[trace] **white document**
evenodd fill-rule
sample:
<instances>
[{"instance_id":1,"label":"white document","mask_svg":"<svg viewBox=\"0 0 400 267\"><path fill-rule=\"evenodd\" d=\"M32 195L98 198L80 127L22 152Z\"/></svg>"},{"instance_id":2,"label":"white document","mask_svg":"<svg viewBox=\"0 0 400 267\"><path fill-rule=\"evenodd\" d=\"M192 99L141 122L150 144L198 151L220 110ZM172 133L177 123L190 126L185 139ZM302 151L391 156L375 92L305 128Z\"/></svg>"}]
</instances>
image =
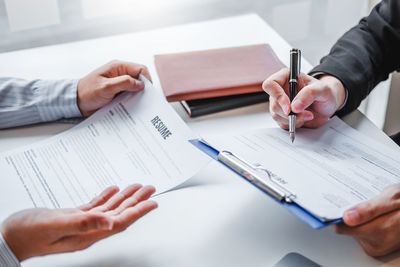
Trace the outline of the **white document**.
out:
<instances>
[{"instance_id":1,"label":"white document","mask_svg":"<svg viewBox=\"0 0 400 267\"><path fill-rule=\"evenodd\" d=\"M365 136L352 128L336 117L318 129L299 129L296 133L296 139L293 144L289 139L288 132L278 128L261 129L234 136L210 136L203 138L219 151L227 150L250 163L259 164L280 177L276 182L296 195L295 202L323 221L327 221L341 218L345 210L359 203L378 195L385 187L400 182L400 167L399 152L391 149Z\"/></svg>"},{"instance_id":2,"label":"white document","mask_svg":"<svg viewBox=\"0 0 400 267\"><path fill-rule=\"evenodd\" d=\"M137 183L155 185L157 194L166 191L189 179L209 162L208 158L187 141L193 138L192 132L151 83L145 80L145 89L137 93L123 93L92 116L70 130L38 143L0 154L1 185L0 190L0 220L11 213L24 208L37 207L59 208L72 207L88 202L108 186L117 184L121 189L130 184Z\"/></svg>"}]
</instances>

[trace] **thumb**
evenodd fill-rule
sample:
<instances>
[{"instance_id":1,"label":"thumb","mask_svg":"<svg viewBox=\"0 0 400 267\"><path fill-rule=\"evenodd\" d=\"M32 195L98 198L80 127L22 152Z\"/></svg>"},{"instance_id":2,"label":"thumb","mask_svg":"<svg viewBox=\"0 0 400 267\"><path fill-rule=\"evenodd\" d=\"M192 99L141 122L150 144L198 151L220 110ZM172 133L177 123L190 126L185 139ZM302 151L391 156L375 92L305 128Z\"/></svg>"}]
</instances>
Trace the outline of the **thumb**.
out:
<instances>
[{"instance_id":1,"label":"thumb","mask_svg":"<svg viewBox=\"0 0 400 267\"><path fill-rule=\"evenodd\" d=\"M400 191L399 185L394 185L396 186L391 186L382 191L380 195L368 201L361 203L354 207L344 212L343 219L345 223L350 226L356 226L365 223L374 219L384 214L391 212L395 210L400 209L400 197L399 195Z\"/></svg>"},{"instance_id":2,"label":"thumb","mask_svg":"<svg viewBox=\"0 0 400 267\"><path fill-rule=\"evenodd\" d=\"M112 78L108 78L107 85L104 89L110 92L115 95L123 91L129 91L134 92L139 91L144 89L144 84L143 82L132 77L128 75L124 75Z\"/></svg>"},{"instance_id":3,"label":"thumb","mask_svg":"<svg viewBox=\"0 0 400 267\"><path fill-rule=\"evenodd\" d=\"M64 235L69 234L67 235L72 235L87 232L94 230L111 230L113 225L113 220L109 217L104 214L100 213L83 212L78 214L72 215L67 215L67 218L64 218L64 227L59 227L59 229Z\"/></svg>"},{"instance_id":4,"label":"thumb","mask_svg":"<svg viewBox=\"0 0 400 267\"><path fill-rule=\"evenodd\" d=\"M329 93L328 91L321 88L317 88L316 89L315 84L311 84L302 88L298 93L294 99L291 105L292 109L293 112L298 113L302 112L316 101L325 101L328 99Z\"/></svg>"}]
</instances>

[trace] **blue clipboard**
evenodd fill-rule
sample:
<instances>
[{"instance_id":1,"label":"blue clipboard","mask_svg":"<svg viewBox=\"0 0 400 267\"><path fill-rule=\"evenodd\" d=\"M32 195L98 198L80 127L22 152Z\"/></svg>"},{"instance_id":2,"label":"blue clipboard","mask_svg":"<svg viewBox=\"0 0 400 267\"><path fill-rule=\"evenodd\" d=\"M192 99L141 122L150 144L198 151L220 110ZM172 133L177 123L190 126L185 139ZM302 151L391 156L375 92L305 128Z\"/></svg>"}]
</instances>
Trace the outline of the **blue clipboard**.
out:
<instances>
[{"instance_id":1,"label":"blue clipboard","mask_svg":"<svg viewBox=\"0 0 400 267\"><path fill-rule=\"evenodd\" d=\"M198 139L189 140L190 144L191 143L199 149L215 160L219 162L227 167L267 195L273 199L294 215L314 229L320 229L327 226L343 222L341 219L325 222L314 216L297 204L290 201L290 193L283 188L276 187L276 183L272 191L270 186L265 186L265 184L257 183L251 173L239 171L244 168L235 168L235 164L230 164L222 158L221 159L221 154L225 152L226 154L226 150L221 152L217 150L203 142ZM227 157L228 155L235 156L228 151ZM241 160L237 158L237 156L236 159Z\"/></svg>"}]
</instances>

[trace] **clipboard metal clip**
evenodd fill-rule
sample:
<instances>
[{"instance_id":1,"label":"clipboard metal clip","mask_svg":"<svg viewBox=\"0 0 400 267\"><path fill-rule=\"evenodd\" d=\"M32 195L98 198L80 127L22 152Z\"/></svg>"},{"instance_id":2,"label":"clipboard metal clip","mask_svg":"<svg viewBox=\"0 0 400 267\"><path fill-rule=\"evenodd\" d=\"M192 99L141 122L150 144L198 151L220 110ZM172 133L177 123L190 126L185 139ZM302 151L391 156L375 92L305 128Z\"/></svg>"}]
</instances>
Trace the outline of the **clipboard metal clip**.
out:
<instances>
[{"instance_id":1,"label":"clipboard metal clip","mask_svg":"<svg viewBox=\"0 0 400 267\"><path fill-rule=\"evenodd\" d=\"M276 199L281 202L293 203L296 195L292 193L277 182L281 180L278 176L270 171L259 164L251 164L240 158L236 156L232 153L228 151L221 151L218 155L218 159L226 165L244 177L249 181Z\"/></svg>"}]
</instances>

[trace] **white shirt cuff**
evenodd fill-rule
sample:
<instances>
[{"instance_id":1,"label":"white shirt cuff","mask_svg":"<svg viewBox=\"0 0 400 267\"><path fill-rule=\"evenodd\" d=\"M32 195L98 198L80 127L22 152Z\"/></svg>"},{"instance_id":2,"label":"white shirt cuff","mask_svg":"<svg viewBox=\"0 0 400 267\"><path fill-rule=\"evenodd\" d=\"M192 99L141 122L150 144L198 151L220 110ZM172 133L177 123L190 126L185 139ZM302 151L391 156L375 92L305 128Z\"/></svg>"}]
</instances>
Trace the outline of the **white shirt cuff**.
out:
<instances>
[{"instance_id":1,"label":"white shirt cuff","mask_svg":"<svg viewBox=\"0 0 400 267\"><path fill-rule=\"evenodd\" d=\"M345 99L343 103L336 111L337 112L341 110L346 105L348 98L348 91L345 87ZM320 78L318 77L327 73L321 72L317 72L310 75L313 77L318 79Z\"/></svg>"},{"instance_id":2,"label":"white shirt cuff","mask_svg":"<svg viewBox=\"0 0 400 267\"><path fill-rule=\"evenodd\" d=\"M0 234L0 266L3 267L19 267L21 266L18 260L13 253L7 244L3 237L1 233Z\"/></svg>"}]
</instances>

